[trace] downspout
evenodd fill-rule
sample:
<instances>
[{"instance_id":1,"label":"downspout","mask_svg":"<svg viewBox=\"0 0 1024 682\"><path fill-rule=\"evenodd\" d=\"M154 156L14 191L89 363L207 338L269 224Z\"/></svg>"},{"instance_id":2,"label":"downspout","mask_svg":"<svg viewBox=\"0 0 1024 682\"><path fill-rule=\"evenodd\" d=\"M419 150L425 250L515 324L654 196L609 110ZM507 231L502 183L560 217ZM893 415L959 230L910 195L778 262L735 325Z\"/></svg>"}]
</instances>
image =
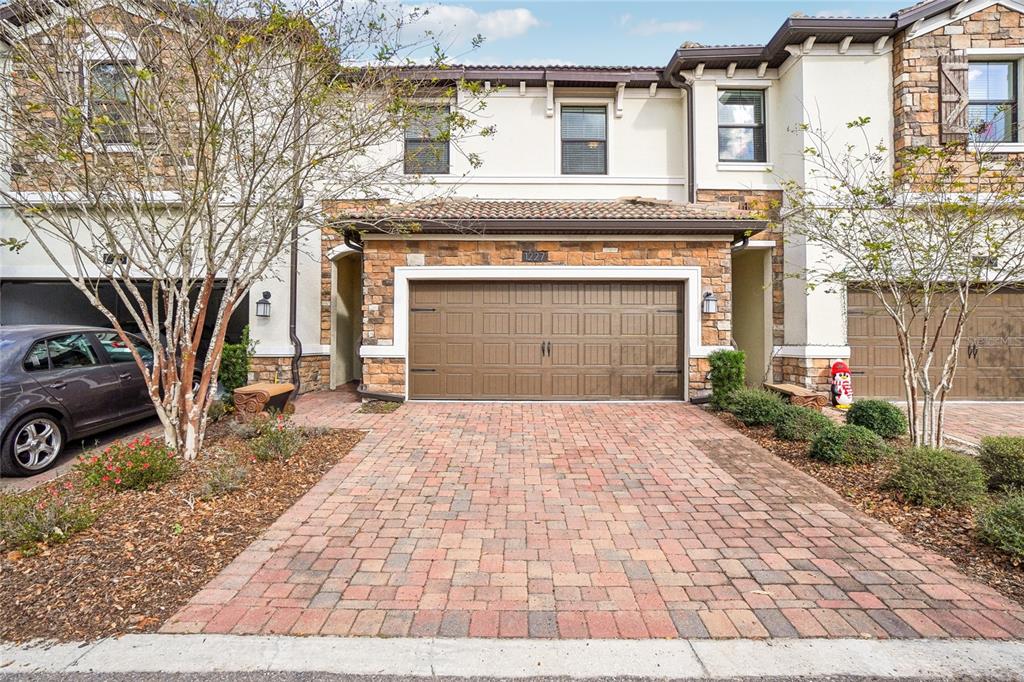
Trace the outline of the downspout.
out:
<instances>
[{"instance_id":1,"label":"downspout","mask_svg":"<svg viewBox=\"0 0 1024 682\"><path fill-rule=\"evenodd\" d=\"M291 243L289 285L289 336L294 349L291 363L292 383L294 385L293 396L299 393L301 388L300 367L302 352L302 344L297 332L297 290L299 238L299 216L295 215L291 232ZM301 133L302 113L299 106L298 95L293 112L293 121L295 140L293 155L293 196L297 197L293 211L297 214L304 208L304 198L302 194L301 181L298 170L302 160L302 146ZM300 87L303 75L303 64L300 58L295 67L295 87Z\"/></svg>"},{"instance_id":2,"label":"downspout","mask_svg":"<svg viewBox=\"0 0 1024 682\"><path fill-rule=\"evenodd\" d=\"M731 245L731 252L735 254L740 252L746 249L749 245L750 239L748 235L743 235L743 236L734 240Z\"/></svg>"},{"instance_id":3,"label":"downspout","mask_svg":"<svg viewBox=\"0 0 1024 682\"><path fill-rule=\"evenodd\" d=\"M692 204L696 202L695 151L694 109L692 84L678 78L674 72L674 60L666 71L669 83L674 87L678 88L686 94L687 152L687 167L688 203Z\"/></svg>"}]
</instances>

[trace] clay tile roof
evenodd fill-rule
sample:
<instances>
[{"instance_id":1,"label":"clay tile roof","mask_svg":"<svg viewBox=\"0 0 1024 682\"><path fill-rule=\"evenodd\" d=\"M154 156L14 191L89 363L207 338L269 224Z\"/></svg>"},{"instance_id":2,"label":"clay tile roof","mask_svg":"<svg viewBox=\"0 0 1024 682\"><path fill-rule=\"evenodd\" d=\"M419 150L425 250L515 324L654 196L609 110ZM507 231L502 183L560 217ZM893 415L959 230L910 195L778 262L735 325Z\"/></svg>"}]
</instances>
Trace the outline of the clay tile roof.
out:
<instances>
[{"instance_id":1,"label":"clay tile roof","mask_svg":"<svg viewBox=\"0 0 1024 682\"><path fill-rule=\"evenodd\" d=\"M696 220L757 220L753 214L720 204L679 204L671 201L640 197L625 197L614 200L594 201L533 201L511 200L477 200L460 198L392 205L382 204L351 208L348 217L355 219L393 220L400 221L431 220L445 221L572 220L588 221L625 220L691 221Z\"/></svg>"}]
</instances>

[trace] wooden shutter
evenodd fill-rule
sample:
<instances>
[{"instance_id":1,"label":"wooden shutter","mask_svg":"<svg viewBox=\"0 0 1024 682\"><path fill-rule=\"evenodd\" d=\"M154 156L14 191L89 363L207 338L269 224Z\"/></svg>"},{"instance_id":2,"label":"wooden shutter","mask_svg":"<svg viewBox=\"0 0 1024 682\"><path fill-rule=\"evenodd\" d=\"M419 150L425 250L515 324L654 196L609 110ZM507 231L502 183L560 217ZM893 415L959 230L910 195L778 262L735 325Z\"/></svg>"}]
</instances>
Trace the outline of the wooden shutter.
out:
<instances>
[{"instance_id":1,"label":"wooden shutter","mask_svg":"<svg viewBox=\"0 0 1024 682\"><path fill-rule=\"evenodd\" d=\"M965 53L961 50L952 50L950 53L940 58L940 107L941 139L942 143L966 142L969 134L968 111L969 96L968 91L968 63Z\"/></svg>"}]
</instances>

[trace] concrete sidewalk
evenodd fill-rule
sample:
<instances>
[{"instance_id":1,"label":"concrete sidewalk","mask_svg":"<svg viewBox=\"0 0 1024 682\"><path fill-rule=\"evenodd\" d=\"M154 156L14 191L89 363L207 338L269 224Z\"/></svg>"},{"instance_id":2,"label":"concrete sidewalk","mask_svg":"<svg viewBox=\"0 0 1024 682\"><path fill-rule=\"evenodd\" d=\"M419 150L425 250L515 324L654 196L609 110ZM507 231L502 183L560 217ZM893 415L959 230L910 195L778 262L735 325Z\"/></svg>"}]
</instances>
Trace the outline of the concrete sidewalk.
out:
<instances>
[{"instance_id":1,"label":"concrete sidewalk","mask_svg":"<svg viewBox=\"0 0 1024 682\"><path fill-rule=\"evenodd\" d=\"M703 680L771 678L926 679L1020 679L1024 669L1024 641L796 639L782 640L563 640L559 641L420 638L350 638L215 635L132 635L96 642L19 647L0 644L0 675L43 673L59 674L63 680L78 674L102 675L159 673L205 675L212 673L322 673L353 676L380 676L438 678L543 678L606 679L618 677Z\"/></svg>"}]
</instances>

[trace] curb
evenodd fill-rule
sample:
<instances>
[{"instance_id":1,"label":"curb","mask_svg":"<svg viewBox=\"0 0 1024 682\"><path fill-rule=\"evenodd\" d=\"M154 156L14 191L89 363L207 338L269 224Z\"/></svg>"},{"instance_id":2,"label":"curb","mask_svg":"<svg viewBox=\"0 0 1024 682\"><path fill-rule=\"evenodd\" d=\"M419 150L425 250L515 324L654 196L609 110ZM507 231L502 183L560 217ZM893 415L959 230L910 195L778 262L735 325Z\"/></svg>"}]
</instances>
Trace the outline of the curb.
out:
<instances>
[{"instance_id":1,"label":"curb","mask_svg":"<svg viewBox=\"0 0 1024 682\"><path fill-rule=\"evenodd\" d=\"M474 677L507 678L555 677L585 679L618 677L708 679L862 677L885 679L931 678L1020 679L1024 666L1024 641L807 639L773 640L532 640L524 639L358 638L160 634L127 636L95 642L19 646L0 643L0 674L68 673L251 673L274 672L459 678Z\"/></svg>"}]
</instances>

